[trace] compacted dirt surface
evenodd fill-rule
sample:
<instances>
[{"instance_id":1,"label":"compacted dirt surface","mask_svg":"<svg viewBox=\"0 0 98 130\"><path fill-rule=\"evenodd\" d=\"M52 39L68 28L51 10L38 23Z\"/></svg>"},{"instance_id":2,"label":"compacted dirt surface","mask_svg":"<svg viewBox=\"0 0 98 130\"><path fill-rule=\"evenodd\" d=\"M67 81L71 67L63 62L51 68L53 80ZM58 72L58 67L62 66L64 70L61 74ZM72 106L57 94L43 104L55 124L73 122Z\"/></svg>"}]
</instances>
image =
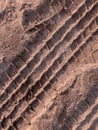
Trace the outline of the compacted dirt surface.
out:
<instances>
[{"instance_id":1,"label":"compacted dirt surface","mask_svg":"<svg viewBox=\"0 0 98 130\"><path fill-rule=\"evenodd\" d=\"M98 130L98 0L0 0L0 130Z\"/></svg>"}]
</instances>

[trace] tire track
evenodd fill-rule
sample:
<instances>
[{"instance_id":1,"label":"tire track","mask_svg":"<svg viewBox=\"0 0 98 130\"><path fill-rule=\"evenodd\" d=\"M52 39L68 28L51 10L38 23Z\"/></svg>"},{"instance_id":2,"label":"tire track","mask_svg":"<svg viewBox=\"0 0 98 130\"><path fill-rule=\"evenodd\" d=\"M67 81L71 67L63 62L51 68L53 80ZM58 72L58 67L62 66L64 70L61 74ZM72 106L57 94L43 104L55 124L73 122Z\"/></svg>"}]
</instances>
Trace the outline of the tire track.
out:
<instances>
[{"instance_id":1,"label":"tire track","mask_svg":"<svg viewBox=\"0 0 98 130\"><path fill-rule=\"evenodd\" d=\"M27 67L27 63L29 64L30 60L32 64L32 56L36 56L38 54L38 49L40 49L40 48L37 48L36 54L35 55L33 51L31 56L30 59L28 60L29 57L31 52L28 51L27 49L23 50L23 52L20 54L20 56L17 57L19 59L18 62L20 62L20 59L21 59L21 61L23 61L26 62L25 66L22 66L22 69L21 66L18 66L19 67L21 68L20 71L18 70L18 73L15 71L17 69L15 68L15 66L17 67L17 63L16 63L16 60L13 61L13 63L9 66L9 68L8 68L8 72L11 77L12 80L11 81L9 81L9 83L6 83L7 85L5 88L6 89L8 85L10 85L17 77L20 74L21 71L23 71L23 69L25 69L25 67ZM1 75L1 80L4 82L2 84L7 80L9 80L9 79L5 71L5 73L3 73L3 75ZM11 67L11 69L13 70L12 73L9 73ZM46 45L41 46L44 47L44 50L46 48ZM55 29L55 33L57 31L57 28ZM17 73L17 75L14 77L14 74L16 74ZM53 33L51 33L51 37L53 35ZM24 56L24 58L23 57L21 58L21 55ZM43 51L43 48L42 49L41 51ZM15 66L13 65L14 62ZM16 69L14 70L14 68ZM2 86L4 86L3 84ZM49 38L51 38L49 37ZM24 59L22 60L22 59ZM14 71L14 72L13 72Z\"/></svg>"},{"instance_id":2,"label":"tire track","mask_svg":"<svg viewBox=\"0 0 98 130\"><path fill-rule=\"evenodd\" d=\"M11 124L13 124L14 122L15 127L17 127L15 123L16 121L17 123L18 119L19 118L20 118L21 113L22 113L24 112L25 108L25 107L23 107L23 102L23 101L27 104L25 105L24 105L27 109L28 105L28 103L29 102L25 101L25 95L23 96L21 95L19 99L19 101L17 101L18 105L16 106L15 107L14 111L16 111L17 109L17 111L15 114L17 114L17 113L18 112L18 117L17 116L12 116L14 117L12 121L12 119L9 120L11 120ZM46 93L46 89L44 92L43 88L44 89L46 88L47 84L47 82L51 82L49 80L51 80L52 77L56 77L54 76L56 75L57 77L57 73L61 71L62 69L63 63L64 65L63 61L61 63L61 60L60 58L59 61L62 66L61 67L57 68L56 72L54 72L55 74L55 75L51 75L50 76L48 80L46 80L47 81L43 84L42 76L43 77L48 75L46 73L48 72L44 72L43 72L39 79L37 79L38 82L42 82L41 85L42 89L35 95L33 96L35 96L35 100L38 100L34 102L36 103L37 101L40 102L41 105L43 105L43 107L45 110L43 103L41 104L41 101L38 99L36 99L36 95L38 97L38 96L43 89L44 93L48 94ZM56 58L55 56L55 59L51 65L48 69L46 68L49 73L50 68L52 68L52 65L53 67L56 60L58 61L59 56L61 58L60 56L64 54L65 57L65 51L62 53L58 53L58 50L57 48L57 52L54 53L58 54ZM81 45L79 45L77 49L72 52L73 53L72 56L70 54L68 61L73 55L73 54L77 52L80 47L81 49ZM24 87L24 85L23 83L21 88L21 85L20 88L16 90L12 95L13 96L14 94L15 97L15 93L16 91L16 94L20 91L22 87ZM85 29L85 27L86 26L82 26L84 29L82 29L82 31L80 31L81 29L79 27L79 30L80 32L77 34L79 34L78 37ZM28 80L29 78L26 77L26 81L27 85L29 85ZM8 96L9 93L5 93L4 95L6 99L6 95L7 94L8 97L9 95ZM73 45L71 44L69 44L69 46L67 47L66 45L65 48L69 49L68 47L70 47L70 45ZM72 38L70 41L70 43L73 42L74 39ZM3 108L7 106L6 103L4 103ZM10 98L5 102L9 101L10 104L11 99ZM28 94L28 90L26 90L27 94L25 92L26 96ZM88 23L91 25L92 20ZM85 39L86 41L89 37L88 35L87 38ZM22 110L20 111L19 112L18 110L18 108ZM30 86L32 87L31 83L29 87L31 90ZM29 104L31 103L34 101L30 101ZM8 124L6 128L10 126ZM43 65L39 63L38 65ZM36 68L35 66L35 72L36 70L37 66ZM34 84L37 83L36 80ZM14 96L15 102L16 100L16 99ZM13 75L9 76L11 77L12 76L13 78ZM73 30L71 28L71 30L69 32ZM55 50L55 46L53 49ZM38 106L38 110L39 112L39 108ZM10 114L8 117L10 118ZM68 56L66 59L67 61ZM38 71L40 72L39 68ZM23 111L22 107L23 108L24 108L24 109ZM98 3L96 4L97 6L98 4ZM94 32L96 31L94 30L93 30ZM61 46L63 44L62 42ZM63 46L60 47L63 48ZM42 63L44 62L42 61L41 61ZM27 75L29 73L28 71ZM13 101L11 102L12 104L13 102ZM33 104L29 105L31 106ZM47 106L47 105L45 106L46 108ZM67 33L66 35L68 36ZM34 103L33 105L35 106ZM2 107L1 110L2 112ZM75 38L77 38L76 36ZM43 67L45 67L44 65ZM8 90L6 91L8 92ZM85 24L85 21L84 22ZM74 26L73 27L74 29ZM73 34L72 36L73 37ZM84 46L84 43L83 44ZM12 65L13 67L13 64ZM36 112L36 109L35 110ZM3 112L2 113L3 115Z\"/></svg>"},{"instance_id":3,"label":"tire track","mask_svg":"<svg viewBox=\"0 0 98 130\"><path fill-rule=\"evenodd\" d=\"M88 107L85 112L85 111L78 117L79 120L78 120L78 124L73 125L73 130L78 130L79 128L84 128L83 126L85 126L87 122L89 122L90 119L91 119L91 116L94 116L92 115L92 111L98 108L98 105L96 105L98 103L98 94L97 94L97 97L95 97L95 95L92 95L93 97L93 98L89 96L89 97L86 97L85 99L84 102L86 102L88 104ZM92 91L89 93L90 94L92 93ZM93 89L94 92L94 89ZM90 99L92 99L90 100ZM98 91L98 90L97 91ZM81 107L81 106L80 107ZM80 108L79 108L80 109ZM83 126L82 125L83 125Z\"/></svg>"},{"instance_id":4,"label":"tire track","mask_svg":"<svg viewBox=\"0 0 98 130\"><path fill-rule=\"evenodd\" d=\"M31 57L34 57L38 53L38 50L40 50L41 49L41 47L38 47L38 45L36 46L37 47L35 50L34 45L32 44L32 41L31 42L29 41L29 45L28 46L29 46L29 49L34 49L29 52L28 49L25 49L21 52L21 54L19 55L19 57L24 56L22 58L26 62L26 65L25 66L22 66L22 68L20 69L20 71L18 70L18 74L16 75L15 77L11 78L12 79L13 79L12 82L15 80L16 77L17 77L17 75L27 66L27 64L31 60L33 59ZM5 77L4 79L5 80L5 79L8 79L8 77L7 74L4 75L4 74L1 77ZM57 32L58 29L57 29L58 26L55 26L54 30L55 29L55 31L53 30L55 35L55 32ZM53 33L51 33L51 36L50 35L48 39L51 39L52 38ZM35 41L37 42L36 40L38 39L38 36L36 36ZM40 42L43 41L43 39L41 40L39 36ZM7 84L11 84L11 81L8 83ZM80 4L78 8L82 6ZM71 18L71 16L69 16L69 20ZM45 44L42 47L44 47ZM34 52L36 50L36 52ZM29 59L29 57L31 58ZM15 74L17 73L15 72ZM7 86L5 88L7 88ZM77 12L77 9L76 12ZM47 38L44 38L47 39ZM53 24L53 25L55 25ZM44 42L45 43L45 41ZM13 66L13 67L15 67ZM14 69L12 68L12 69ZM2 78L1 78L3 80ZM55 16L54 17L55 17ZM67 21L67 20L66 20ZM41 26L41 25L40 25ZM62 25L61 25L62 26ZM41 32L40 33L41 33ZM48 34L47 34L48 35ZM47 36L48 37L48 36ZM27 46L26 46L27 47ZM9 67L10 68L10 67ZM10 70L10 69L9 69ZM6 78L7 77L7 78ZM5 82L5 81L4 81Z\"/></svg>"},{"instance_id":5,"label":"tire track","mask_svg":"<svg viewBox=\"0 0 98 130\"><path fill-rule=\"evenodd\" d=\"M77 50L78 50L78 49L77 48Z\"/></svg>"},{"instance_id":6,"label":"tire track","mask_svg":"<svg viewBox=\"0 0 98 130\"><path fill-rule=\"evenodd\" d=\"M88 123L81 128L83 129L89 129L93 126L93 122L98 118L97 113L98 115L98 109L97 109L95 114L94 114L92 118L89 122L89 125Z\"/></svg>"},{"instance_id":7,"label":"tire track","mask_svg":"<svg viewBox=\"0 0 98 130\"><path fill-rule=\"evenodd\" d=\"M65 0L61 1L63 0L55 0L51 1L47 0L48 1L45 1L42 3L34 10L28 9L30 10L25 10L23 13L23 24L24 28L26 25L26 31L27 31L31 28L38 26L44 22L48 21L50 19L56 14L57 14L61 11L65 4ZM31 21L32 25L29 24Z\"/></svg>"}]
</instances>

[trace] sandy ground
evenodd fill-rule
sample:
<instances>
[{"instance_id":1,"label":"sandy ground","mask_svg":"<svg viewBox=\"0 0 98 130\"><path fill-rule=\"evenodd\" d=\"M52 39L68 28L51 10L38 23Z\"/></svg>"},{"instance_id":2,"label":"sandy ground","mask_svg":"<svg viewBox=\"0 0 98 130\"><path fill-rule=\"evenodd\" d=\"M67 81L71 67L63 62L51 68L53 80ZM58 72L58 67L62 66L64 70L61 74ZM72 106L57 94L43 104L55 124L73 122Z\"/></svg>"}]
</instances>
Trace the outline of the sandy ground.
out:
<instances>
[{"instance_id":1,"label":"sandy ground","mask_svg":"<svg viewBox=\"0 0 98 130\"><path fill-rule=\"evenodd\" d=\"M43 0L0 0L0 130L59 130L98 130L98 62L98 0L79 0L53 0L49 1Z\"/></svg>"}]
</instances>

